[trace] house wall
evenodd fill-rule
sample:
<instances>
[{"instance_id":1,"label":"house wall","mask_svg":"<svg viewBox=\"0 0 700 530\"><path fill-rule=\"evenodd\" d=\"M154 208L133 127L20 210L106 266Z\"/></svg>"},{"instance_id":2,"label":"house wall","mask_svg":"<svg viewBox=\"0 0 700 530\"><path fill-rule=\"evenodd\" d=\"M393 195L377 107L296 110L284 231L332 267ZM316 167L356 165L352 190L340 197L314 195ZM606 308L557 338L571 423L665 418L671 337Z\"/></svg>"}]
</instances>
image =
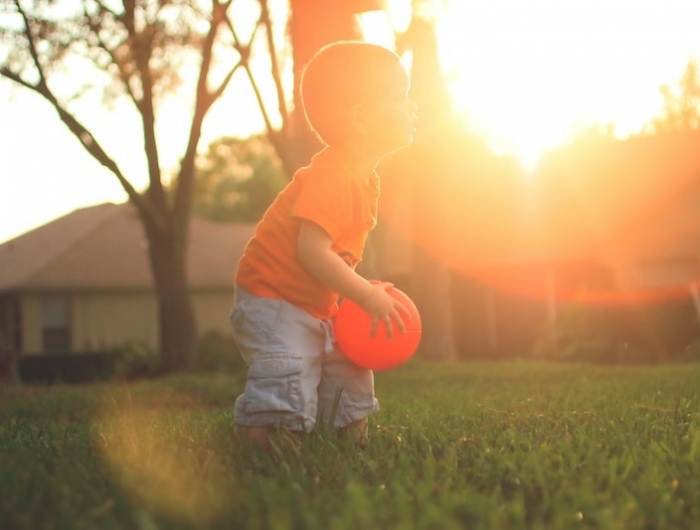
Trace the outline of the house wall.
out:
<instances>
[{"instance_id":1,"label":"house wall","mask_svg":"<svg viewBox=\"0 0 700 530\"><path fill-rule=\"evenodd\" d=\"M198 328L198 332L199 336L215 333L226 337L230 336L231 332L228 316L231 310L233 302L233 289L229 292L194 293L193 298L193 302Z\"/></svg>"},{"instance_id":2,"label":"house wall","mask_svg":"<svg viewBox=\"0 0 700 530\"><path fill-rule=\"evenodd\" d=\"M41 312L40 297L36 295L26 295L21 297L20 301L21 321L22 348L20 353L27 354L39 353L42 347L41 344L42 337L41 330Z\"/></svg>"},{"instance_id":3,"label":"house wall","mask_svg":"<svg viewBox=\"0 0 700 530\"><path fill-rule=\"evenodd\" d=\"M73 352L92 352L129 343L140 343L156 349L159 341L158 315L156 299L152 294L144 293L69 294L70 314L71 346ZM232 303L232 292L222 291L193 294L193 305L200 335L214 332L226 336L230 334L228 316ZM22 325L22 355L42 354L42 295L29 294L21 297Z\"/></svg>"},{"instance_id":4,"label":"house wall","mask_svg":"<svg viewBox=\"0 0 700 530\"><path fill-rule=\"evenodd\" d=\"M6 297L0 296L0 349L2 349L2 345L11 351L16 351L18 348L16 333L16 324L15 315L13 310L14 304L14 299L10 297Z\"/></svg>"},{"instance_id":5,"label":"house wall","mask_svg":"<svg viewBox=\"0 0 700 530\"><path fill-rule=\"evenodd\" d=\"M72 295L71 300L72 348L75 352L95 351L127 343L141 343L155 348L158 343L158 321L155 297L147 293L119 294L107 293L105 294L94 294Z\"/></svg>"}]
</instances>

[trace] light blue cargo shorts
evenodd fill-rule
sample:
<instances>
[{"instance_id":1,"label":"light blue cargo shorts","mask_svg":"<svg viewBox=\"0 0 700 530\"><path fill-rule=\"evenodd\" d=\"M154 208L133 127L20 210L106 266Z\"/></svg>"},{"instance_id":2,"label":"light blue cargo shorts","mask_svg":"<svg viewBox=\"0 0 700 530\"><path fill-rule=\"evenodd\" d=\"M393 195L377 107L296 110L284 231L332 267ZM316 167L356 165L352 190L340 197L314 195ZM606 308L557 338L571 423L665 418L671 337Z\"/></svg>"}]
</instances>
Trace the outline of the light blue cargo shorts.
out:
<instances>
[{"instance_id":1,"label":"light blue cargo shorts","mask_svg":"<svg viewBox=\"0 0 700 530\"><path fill-rule=\"evenodd\" d=\"M380 407L374 393L373 371L363 369L348 361L336 348L331 321L317 319L305 311L283 300L259 297L237 288L230 320L235 340L248 367L248 375L243 394L237 398L234 411L235 423L248 426L264 426L310 432L318 420L339 428L366 417Z\"/></svg>"}]
</instances>

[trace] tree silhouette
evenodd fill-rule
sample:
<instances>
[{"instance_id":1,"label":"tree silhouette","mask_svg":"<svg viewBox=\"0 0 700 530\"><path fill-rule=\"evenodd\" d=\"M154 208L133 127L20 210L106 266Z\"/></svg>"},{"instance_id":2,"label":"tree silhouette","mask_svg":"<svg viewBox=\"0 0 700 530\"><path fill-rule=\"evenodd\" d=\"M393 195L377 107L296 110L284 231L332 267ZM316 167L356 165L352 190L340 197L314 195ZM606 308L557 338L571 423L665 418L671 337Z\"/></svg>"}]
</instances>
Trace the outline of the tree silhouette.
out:
<instances>
[{"instance_id":1,"label":"tree silhouette","mask_svg":"<svg viewBox=\"0 0 700 530\"><path fill-rule=\"evenodd\" d=\"M178 0L170 2L126 0L114 3L88 0L68 6L51 2L27 3L16 0L1 5L0 41L9 52L0 65L0 75L44 98L53 106L62 121L90 155L114 174L137 209L149 242L148 248L160 315L160 347L165 371L185 370L196 365L194 345L196 325L188 288L185 267L189 220L195 176L195 159L205 117L215 101L222 96L236 71L241 68L248 74L256 93L260 92L253 78L250 63L252 45L261 29L271 34L271 22L266 2L261 0L258 20L246 43L240 39L232 19L231 0L213 0L208 4ZM67 87L62 71L72 72L70 79L104 76L108 81L103 87L106 98L123 98L130 102L140 117L140 134L125 134L125 141L136 141L144 147L148 185L145 191L140 192L70 105L84 95L85 85ZM196 83L189 105L192 109L186 146L177 169L177 185L171 194L167 193L156 135L156 119L162 98L183 83L181 76L185 65L196 67ZM222 75L214 76L214 62L229 66Z\"/></svg>"},{"instance_id":2,"label":"tree silhouette","mask_svg":"<svg viewBox=\"0 0 700 530\"><path fill-rule=\"evenodd\" d=\"M187 282L185 263L188 235L188 222L193 200L196 156L205 117L240 68L248 77L264 120L266 131L288 176L304 161L311 149L303 147L299 110L288 110L290 98L284 83L284 54L290 43L276 40L268 0L258 0L257 19L244 41L234 21L234 0L123 0L119 1L87 0L68 4L44 0L33 2L10 0L0 3L0 44L8 52L0 57L0 75L45 99L85 150L116 177L137 210L146 233L159 310L162 365L166 371L186 370L196 365L195 349L196 325ZM102 88L107 99L121 98L129 102L140 118L140 130L124 133L124 140L144 148L148 186L140 192L71 104L90 88L82 81L94 78L108 79ZM330 41L354 37L346 29L354 27L354 13L381 6L379 0L351 0L331 4L320 0L291 0L291 40L298 69L318 47ZM187 141L177 169L174 189L168 191L156 135L156 120L163 97L183 84L183 67L195 68L195 88L187 106L191 109ZM260 41L265 48L263 54L268 61L281 125L275 127L260 84L251 67L254 48ZM319 17L308 16L319 11Z\"/></svg>"},{"instance_id":3,"label":"tree silhouette","mask_svg":"<svg viewBox=\"0 0 700 530\"><path fill-rule=\"evenodd\" d=\"M696 59L689 61L676 87L666 85L660 88L664 99L664 109L661 117L654 120L652 126L655 132L675 132L696 130L700 129L700 67Z\"/></svg>"}]
</instances>

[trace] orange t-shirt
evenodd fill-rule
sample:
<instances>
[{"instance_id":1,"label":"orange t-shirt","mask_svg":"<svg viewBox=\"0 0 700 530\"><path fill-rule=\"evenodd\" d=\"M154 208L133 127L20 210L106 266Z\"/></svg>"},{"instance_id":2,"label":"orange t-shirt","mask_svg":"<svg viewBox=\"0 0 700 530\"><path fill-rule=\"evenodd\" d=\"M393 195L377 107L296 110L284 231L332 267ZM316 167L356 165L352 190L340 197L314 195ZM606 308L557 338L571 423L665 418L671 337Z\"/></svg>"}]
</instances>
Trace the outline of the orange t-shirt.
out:
<instances>
[{"instance_id":1,"label":"orange t-shirt","mask_svg":"<svg viewBox=\"0 0 700 530\"><path fill-rule=\"evenodd\" d=\"M368 233L376 224L379 190L379 178L374 172L369 181L351 173L330 149L325 149L313 157L309 166L299 169L285 189L279 194L262 218L253 237L248 243L239 262L235 280L237 285L256 296L283 299L303 309L318 318L330 318L337 309L338 295L313 277L303 266L297 256L297 244L301 220L311 221L321 227L331 238L333 251L340 255L353 269L361 259Z\"/></svg>"}]
</instances>

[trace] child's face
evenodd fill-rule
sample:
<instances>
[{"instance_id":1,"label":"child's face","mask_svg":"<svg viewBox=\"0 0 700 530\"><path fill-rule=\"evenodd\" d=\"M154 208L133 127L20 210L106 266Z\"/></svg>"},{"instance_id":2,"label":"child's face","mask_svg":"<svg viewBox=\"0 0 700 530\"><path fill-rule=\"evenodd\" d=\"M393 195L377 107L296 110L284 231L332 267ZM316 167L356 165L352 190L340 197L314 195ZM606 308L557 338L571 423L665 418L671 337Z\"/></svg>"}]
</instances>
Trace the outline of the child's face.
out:
<instances>
[{"instance_id":1,"label":"child's face","mask_svg":"<svg viewBox=\"0 0 700 530\"><path fill-rule=\"evenodd\" d=\"M386 154L408 145L412 142L415 131L416 114L418 106L408 97L409 85L409 77L403 66L397 63L395 67L386 72L386 78L381 85L383 92L371 101L364 104L363 108L365 119L365 138L381 155Z\"/></svg>"}]
</instances>

